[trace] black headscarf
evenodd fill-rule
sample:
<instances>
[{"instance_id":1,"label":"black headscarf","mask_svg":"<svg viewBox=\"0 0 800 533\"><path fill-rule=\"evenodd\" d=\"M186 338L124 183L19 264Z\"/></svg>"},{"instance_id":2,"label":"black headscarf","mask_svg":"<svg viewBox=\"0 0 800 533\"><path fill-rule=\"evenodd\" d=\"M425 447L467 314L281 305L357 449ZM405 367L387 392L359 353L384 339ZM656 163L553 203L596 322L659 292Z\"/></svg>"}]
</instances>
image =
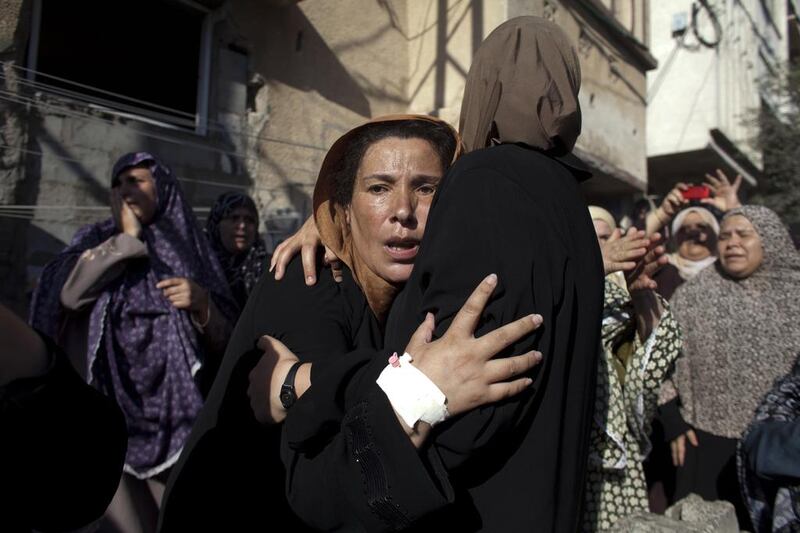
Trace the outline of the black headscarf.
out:
<instances>
[{"instance_id":1,"label":"black headscarf","mask_svg":"<svg viewBox=\"0 0 800 533\"><path fill-rule=\"evenodd\" d=\"M219 226L222 220L236 208L243 207L249 210L258 221L258 211L254 202L248 195L235 192L226 192L219 196L209 214L206 225L206 233L222 267L231 290L240 308L243 308L248 296L263 272L269 255L262 237L257 236L252 246L246 251L236 254L229 252L222 243L219 231Z\"/></svg>"}]
</instances>

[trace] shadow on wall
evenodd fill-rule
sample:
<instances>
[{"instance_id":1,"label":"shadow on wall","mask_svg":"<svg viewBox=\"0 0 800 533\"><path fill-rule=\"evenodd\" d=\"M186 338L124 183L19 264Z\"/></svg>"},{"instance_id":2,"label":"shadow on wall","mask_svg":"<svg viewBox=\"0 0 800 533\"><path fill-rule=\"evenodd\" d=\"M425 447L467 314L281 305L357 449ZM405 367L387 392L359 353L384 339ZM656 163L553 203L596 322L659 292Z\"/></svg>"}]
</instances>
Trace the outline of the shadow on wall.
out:
<instances>
[{"instance_id":1,"label":"shadow on wall","mask_svg":"<svg viewBox=\"0 0 800 533\"><path fill-rule=\"evenodd\" d=\"M261 74L266 78L280 82L302 91L315 91L323 97L364 117L371 117L370 105L361 87L354 79L299 7L293 5L282 8L265 8L262 12L263 20L271 20L270 28L276 30L268 32L264 41L259 43L265 51L263 58ZM301 61L298 63L298 52L302 52Z\"/></svg>"}]
</instances>

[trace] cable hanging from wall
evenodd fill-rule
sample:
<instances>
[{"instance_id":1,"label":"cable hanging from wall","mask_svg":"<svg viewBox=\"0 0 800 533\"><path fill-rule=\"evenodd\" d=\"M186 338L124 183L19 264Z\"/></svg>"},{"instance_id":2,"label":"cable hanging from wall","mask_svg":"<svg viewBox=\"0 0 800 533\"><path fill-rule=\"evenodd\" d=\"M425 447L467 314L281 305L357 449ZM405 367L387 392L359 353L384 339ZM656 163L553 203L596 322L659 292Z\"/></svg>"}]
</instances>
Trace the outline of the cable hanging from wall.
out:
<instances>
[{"instance_id":1,"label":"cable hanging from wall","mask_svg":"<svg viewBox=\"0 0 800 533\"><path fill-rule=\"evenodd\" d=\"M692 33L700 44L708 48L715 48L720 44L722 37L722 27L714 10L713 6L711 6L708 0L698 0L692 3L691 22ZM706 12L712 25L714 32L714 38L710 40L702 36L698 28L698 19L702 9Z\"/></svg>"}]
</instances>

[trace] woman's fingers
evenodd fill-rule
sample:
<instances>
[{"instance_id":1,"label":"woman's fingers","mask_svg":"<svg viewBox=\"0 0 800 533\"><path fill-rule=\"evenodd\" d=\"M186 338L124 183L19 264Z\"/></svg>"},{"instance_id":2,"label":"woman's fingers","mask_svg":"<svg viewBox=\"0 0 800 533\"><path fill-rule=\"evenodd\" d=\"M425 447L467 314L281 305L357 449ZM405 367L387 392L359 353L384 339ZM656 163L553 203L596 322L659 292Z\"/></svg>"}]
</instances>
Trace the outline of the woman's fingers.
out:
<instances>
[{"instance_id":1,"label":"woman's fingers","mask_svg":"<svg viewBox=\"0 0 800 533\"><path fill-rule=\"evenodd\" d=\"M699 444L698 440L694 431L690 429L691 430L688 430L686 434L691 444L696 448Z\"/></svg>"},{"instance_id":2,"label":"woman's fingers","mask_svg":"<svg viewBox=\"0 0 800 533\"><path fill-rule=\"evenodd\" d=\"M177 295L183 294L187 294L188 292L186 287L182 285L177 285L175 286L170 286L162 290L163 295L168 298Z\"/></svg>"},{"instance_id":3,"label":"woman's fingers","mask_svg":"<svg viewBox=\"0 0 800 533\"><path fill-rule=\"evenodd\" d=\"M428 312L426 317L417 329L410 339L406 349L413 356L417 348L427 343L431 342L435 328L435 322L433 313Z\"/></svg>"},{"instance_id":4,"label":"woman's fingers","mask_svg":"<svg viewBox=\"0 0 800 533\"><path fill-rule=\"evenodd\" d=\"M542 354L537 351L532 351L521 355L491 360L486 363L485 368L485 374L490 384L493 383L507 381L520 375L523 374L541 362L542 358Z\"/></svg>"},{"instance_id":5,"label":"woman's fingers","mask_svg":"<svg viewBox=\"0 0 800 533\"><path fill-rule=\"evenodd\" d=\"M340 282L343 280L342 263L332 250L325 245L325 251L324 260L325 264L331 268L333 278L336 282Z\"/></svg>"},{"instance_id":6,"label":"woman's fingers","mask_svg":"<svg viewBox=\"0 0 800 533\"><path fill-rule=\"evenodd\" d=\"M282 247L279 253L277 253L272 257L275 261L275 279L278 280L282 279L285 273L286 267L291 259L297 254L300 249L300 245L294 237L293 237L288 240L281 243Z\"/></svg>"},{"instance_id":7,"label":"woman's fingers","mask_svg":"<svg viewBox=\"0 0 800 533\"><path fill-rule=\"evenodd\" d=\"M490 297L497 285L498 279L496 274L491 274L482 280L466 301L454 318L447 333L453 332L462 336L472 336L482 313Z\"/></svg>"},{"instance_id":8,"label":"woman's fingers","mask_svg":"<svg viewBox=\"0 0 800 533\"><path fill-rule=\"evenodd\" d=\"M719 179L719 183L722 185L730 185L730 181L727 176L720 168L716 169L716 173Z\"/></svg>"},{"instance_id":9,"label":"woman's fingers","mask_svg":"<svg viewBox=\"0 0 800 533\"><path fill-rule=\"evenodd\" d=\"M673 440L671 444L673 459L673 464L676 466L683 466L685 457L685 435L680 435Z\"/></svg>"},{"instance_id":10,"label":"woman's fingers","mask_svg":"<svg viewBox=\"0 0 800 533\"><path fill-rule=\"evenodd\" d=\"M304 243L302 246L300 251L304 274L304 277L306 285L311 286L315 284L317 275L316 266L316 259L317 243Z\"/></svg>"},{"instance_id":11,"label":"woman's fingers","mask_svg":"<svg viewBox=\"0 0 800 533\"><path fill-rule=\"evenodd\" d=\"M531 378L524 377L507 383L494 383L488 386L485 403L495 403L517 395L526 390L533 382Z\"/></svg>"},{"instance_id":12,"label":"woman's fingers","mask_svg":"<svg viewBox=\"0 0 800 533\"><path fill-rule=\"evenodd\" d=\"M181 284L184 279L182 278L169 278L162 280L156 284L156 288L161 289L165 289L165 288Z\"/></svg>"},{"instance_id":13,"label":"woman's fingers","mask_svg":"<svg viewBox=\"0 0 800 533\"><path fill-rule=\"evenodd\" d=\"M283 241L275 248L271 257L270 262L269 272L273 272L273 271L278 263L278 260L284 249L286 245L286 241Z\"/></svg>"},{"instance_id":14,"label":"woman's fingers","mask_svg":"<svg viewBox=\"0 0 800 533\"><path fill-rule=\"evenodd\" d=\"M477 339L476 355L482 357L487 360L492 358L506 348L537 329L541 324L543 319L540 315L534 314L523 317L501 327L496 329Z\"/></svg>"},{"instance_id":15,"label":"woman's fingers","mask_svg":"<svg viewBox=\"0 0 800 533\"><path fill-rule=\"evenodd\" d=\"M632 261L625 261L623 262L611 262L607 265L610 272L625 271L633 270L636 266L636 262Z\"/></svg>"},{"instance_id":16,"label":"woman's fingers","mask_svg":"<svg viewBox=\"0 0 800 533\"><path fill-rule=\"evenodd\" d=\"M706 173L705 176L706 179L711 188L715 190L721 186L722 184L721 180L714 176L710 174Z\"/></svg>"}]
</instances>

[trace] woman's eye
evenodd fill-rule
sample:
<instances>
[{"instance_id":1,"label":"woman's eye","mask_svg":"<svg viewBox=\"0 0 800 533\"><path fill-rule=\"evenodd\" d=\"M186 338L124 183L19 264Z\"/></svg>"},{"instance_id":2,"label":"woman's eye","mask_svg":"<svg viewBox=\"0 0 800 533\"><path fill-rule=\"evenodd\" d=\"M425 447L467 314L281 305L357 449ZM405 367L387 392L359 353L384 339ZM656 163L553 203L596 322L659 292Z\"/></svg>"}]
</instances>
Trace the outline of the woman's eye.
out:
<instances>
[{"instance_id":1,"label":"woman's eye","mask_svg":"<svg viewBox=\"0 0 800 533\"><path fill-rule=\"evenodd\" d=\"M430 185L426 185L418 188L418 192L422 194L427 195L434 194L436 191L436 186Z\"/></svg>"},{"instance_id":2,"label":"woman's eye","mask_svg":"<svg viewBox=\"0 0 800 533\"><path fill-rule=\"evenodd\" d=\"M368 187L368 192L375 194L380 194L387 191L388 187L385 185L380 184L376 184Z\"/></svg>"}]
</instances>

